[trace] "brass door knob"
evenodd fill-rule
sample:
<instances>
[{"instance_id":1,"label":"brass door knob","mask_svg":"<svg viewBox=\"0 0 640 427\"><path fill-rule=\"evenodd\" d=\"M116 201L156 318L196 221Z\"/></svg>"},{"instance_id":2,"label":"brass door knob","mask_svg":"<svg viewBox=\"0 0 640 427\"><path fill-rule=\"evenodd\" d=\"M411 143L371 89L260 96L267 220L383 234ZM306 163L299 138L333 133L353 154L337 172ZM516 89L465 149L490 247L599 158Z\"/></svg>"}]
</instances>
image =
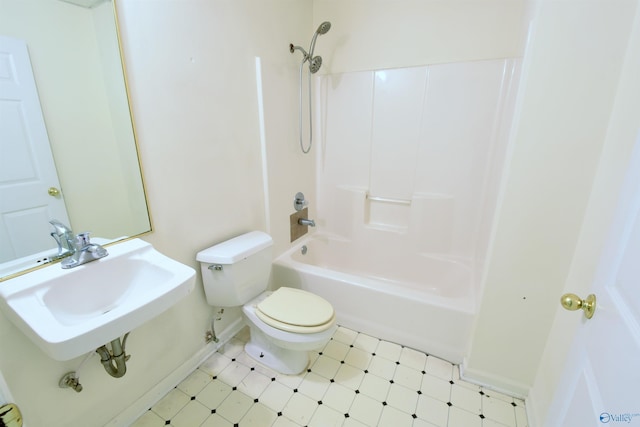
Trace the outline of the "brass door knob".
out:
<instances>
[{"instance_id":1,"label":"brass door knob","mask_svg":"<svg viewBox=\"0 0 640 427\"><path fill-rule=\"evenodd\" d=\"M10 403L8 404L0 405L0 426L13 427L22 427L23 423L23 419L19 409L16 404Z\"/></svg>"},{"instance_id":2,"label":"brass door knob","mask_svg":"<svg viewBox=\"0 0 640 427\"><path fill-rule=\"evenodd\" d=\"M60 194L60 190L55 187L50 187L48 190L48 194L53 197L55 197L59 195Z\"/></svg>"},{"instance_id":3,"label":"brass door knob","mask_svg":"<svg viewBox=\"0 0 640 427\"><path fill-rule=\"evenodd\" d=\"M596 305L596 296L593 294L588 295L586 299L582 299L578 296L572 293L563 294L560 300L562 306L566 309L572 311L582 309L587 319L591 319L595 311Z\"/></svg>"}]
</instances>

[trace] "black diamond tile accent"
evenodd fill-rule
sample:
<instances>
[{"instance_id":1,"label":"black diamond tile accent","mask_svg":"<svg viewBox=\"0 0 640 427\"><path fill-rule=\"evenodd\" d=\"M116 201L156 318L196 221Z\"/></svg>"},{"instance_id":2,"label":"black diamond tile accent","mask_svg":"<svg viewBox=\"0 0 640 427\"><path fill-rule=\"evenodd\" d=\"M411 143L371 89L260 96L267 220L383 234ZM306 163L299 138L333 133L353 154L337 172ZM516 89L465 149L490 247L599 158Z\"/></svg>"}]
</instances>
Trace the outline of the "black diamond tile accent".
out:
<instances>
[{"instance_id":1,"label":"black diamond tile accent","mask_svg":"<svg viewBox=\"0 0 640 427\"><path fill-rule=\"evenodd\" d=\"M170 422L170 420L166 420L165 423L165 425L170 425L171 420Z\"/></svg>"},{"instance_id":2,"label":"black diamond tile accent","mask_svg":"<svg viewBox=\"0 0 640 427\"><path fill-rule=\"evenodd\" d=\"M316 403L318 403L318 405L322 405L324 403L320 400Z\"/></svg>"},{"instance_id":3,"label":"black diamond tile accent","mask_svg":"<svg viewBox=\"0 0 640 427\"><path fill-rule=\"evenodd\" d=\"M322 355L323 355L323 352L320 352L317 354Z\"/></svg>"},{"instance_id":4,"label":"black diamond tile accent","mask_svg":"<svg viewBox=\"0 0 640 427\"><path fill-rule=\"evenodd\" d=\"M372 356L376 356L376 353L374 352L373 351Z\"/></svg>"},{"instance_id":5,"label":"black diamond tile accent","mask_svg":"<svg viewBox=\"0 0 640 427\"><path fill-rule=\"evenodd\" d=\"M418 389L417 394L421 395L419 394L422 394L421 390L419 390Z\"/></svg>"},{"instance_id":6,"label":"black diamond tile accent","mask_svg":"<svg viewBox=\"0 0 640 427\"><path fill-rule=\"evenodd\" d=\"M421 372L422 374L426 374L426 371L422 370Z\"/></svg>"},{"instance_id":7,"label":"black diamond tile accent","mask_svg":"<svg viewBox=\"0 0 640 427\"><path fill-rule=\"evenodd\" d=\"M389 380L389 381L392 385L394 382L393 380Z\"/></svg>"},{"instance_id":8,"label":"black diamond tile accent","mask_svg":"<svg viewBox=\"0 0 640 427\"><path fill-rule=\"evenodd\" d=\"M451 402L447 402L447 404L450 408L452 405L452 403Z\"/></svg>"},{"instance_id":9,"label":"black diamond tile accent","mask_svg":"<svg viewBox=\"0 0 640 427\"><path fill-rule=\"evenodd\" d=\"M278 416L282 416L282 412L278 412L277 415Z\"/></svg>"},{"instance_id":10,"label":"black diamond tile accent","mask_svg":"<svg viewBox=\"0 0 640 427\"><path fill-rule=\"evenodd\" d=\"M353 348L354 347L352 343L350 346L350 348Z\"/></svg>"},{"instance_id":11,"label":"black diamond tile accent","mask_svg":"<svg viewBox=\"0 0 640 427\"><path fill-rule=\"evenodd\" d=\"M383 404L381 405L386 406L387 404L387 402L385 401L381 403Z\"/></svg>"},{"instance_id":12,"label":"black diamond tile accent","mask_svg":"<svg viewBox=\"0 0 640 427\"><path fill-rule=\"evenodd\" d=\"M255 367L251 367L250 370L253 371L255 370Z\"/></svg>"},{"instance_id":13,"label":"black diamond tile accent","mask_svg":"<svg viewBox=\"0 0 640 427\"><path fill-rule=\"evenodd\" d=\"M336 381L332 378L333 379L330 379L331 384L332 383Z\"/></svg>"},{"instance_id":14,"label":"black diamond tile accent","mask_svg":"<svg viewBox=\"0 0 640 427\"><path fill-rule=\"evenodd\" d=\"M237 390L237 387L234 386L232 389L233 391Z\"/></svg>"},{"instance_id":15,"label":"black diamond tile accent","mask_svg":"<svg viewBox=\"0 0 640 427\"><path fill-rule=\"evenodd\" d=\"M237 360L234 358L232 358L231 361L234 362Z\"/></svg>"},{"instance_id":16,"label":"black diamond tile accent","mask_svg":"<svg viewBox=\"0 0 640 427\"><path fill-rule=\"evenodd\" d=\"M398 361L394 362L397 364L395 365L400 365L400 362Z\"/></svg>"},{"instance_id":17,"label":"black diamond tile accent","mask_svg":"<svg viewBox=\"0 0 640 427\"><path fill-rule=\"evenodd\" d=\"M342 359L341 364L344 364L346 362L343 360Z\"/></svg>"},{"instance_id":18,"label":"black diamond tile accent","mask_svg":"<svg viewBox=\"0 0 640 427\"><path fill-rule=\"evenodd\" d=\"M417 415L416 414L412 414L412 418L416 419L417 417Z\"/></svg>"},{"instance_id":19,"label":"black diamond tile accent","mask_svg":"<svg viewBox=\"0 0 640 427\"><path fill-rule=\"evenodd\" d=\"M349 414L347 413L345 413L344 416L345 418L349 418Z\"/></svg>"},{"instance_id":20,"label":"black diamond tile accent","mask_svg":"<svg viewBox=\"0 0 640 427\"><path fill-rule=\"evenodd\" d=\"M355 393L358 394L361 392L359 390L355 390Z\"/></svg>"},{"instance_id":21,"label":"black diamond tile accent","mask_svg":"<svg viewBox=\"0 0 640 427\"><path fill-rule=\"evenodd\" d=\"M196 399L196 397L195 396L191 396L191 399L192 401Z\"/></svg>"},{"instance_id":22,"label":"black diamond tile accent","mask_svg":"<svg viewBox=\"0 0 640 427\"><path fill-rule=\"evenodd\" d=\"M515 402L511 402L511 404L513 407L517 407L518 406Z\"/></svg>"},{"instance_id":23,"label":"black diamond tile accent","mask_svg":"<svg viewBox=\"0 0 640 427\"><path fill-rule=\"evenodd\" d=\"M212 380L216 380L217 378L217 376L212 376Z\"/></svg>"},{"instance_id":24,"label":"black diamond tile accent","mask_svg":"<svg viewBox=\"0 0 640 427\"><path fill-rule=\"evenodd\" d=\"M294 394L295 393L299 392L298 391L297 387L296 389L293 389Z\"/></svg>"},{"instance_id":25,"label":"black diamond tile accent","mask_svg":"<svg viewBox=\"0 0 640 427\"><path fill-rule=\"evenodd\" d=\"M310 373L311 371L311 369L307 369L307 372Z\"/></svg>"},{"instance_id":26,"label":"black diamond tile accent","mask_svg":"<svg viewBox=\"0 0 640 427\"><path fill-rule=\"evenodd\" d=\"M448 382L452 385L455 383L453 382L455 381L451 380Z\"/></svg>"},{"instance_id":27,"label":"black diamond tile accent","mask_svg":"<svg viewBox=\"0 0 640 427\"><path fill-rule=\"evenodd\" d=\"M273 376L271 379L272 382L276 380L275 376L274 378Z\"/></svg>"},{"instance_id":28,"label":"black diamond tile accent","mask_svg":"<svg viewBox=\"0 0 640 427\"><path fill-rule=\"evenodd\" d=\"M368 372L367 368L366 370L365 368L364 373L367 374Z\"/></svg>"},{"instance_id":29,"label":"black diamond tile accent","mask_svg":"<svg viewBox=\"0 0 640 427\"><path fill-rule=\"evenodd\" d=\"M258 398L255 398L254 401L254 403L258 403Z\"/></svg>"},{"instance_id":30,"label":"black diamond tile accent","mask_svg":"<svg viewBox=\"0 0 640 427\"><path fill-rule=\"evenodd\" d=\"M486 394L481 390L479 393L479 394L484 396Z\"/></svg>"},{"instance_id":31,"label":"black diamond tile accent","mask_svg":"<svg viewBox=\"0 0 640 427\"><path fill-rule=\"evenodd\" d=\"M211 414L215 414L216 413L216 409L211 409Z\"/></svg>"},{"instance_id":32,"label":"black diamond tile accent","mask_svg":"<svg viewBox=\"0 0 640 427\"><path fill-rule=\"evenodd\" d=\"M239 424L238 423L234 423L234 427L239 427Z\"/></svg>"},{"instance_id":33,"label":"black diamond tile accent","mask_svg":"<svg viewBox=\"0 0 640 427\"><path fill-rule=\"evenodd\" d=\"M482 414L481 414L478 416L482 419L485 419L485 416Z\"/></svg>"}]
</instances>

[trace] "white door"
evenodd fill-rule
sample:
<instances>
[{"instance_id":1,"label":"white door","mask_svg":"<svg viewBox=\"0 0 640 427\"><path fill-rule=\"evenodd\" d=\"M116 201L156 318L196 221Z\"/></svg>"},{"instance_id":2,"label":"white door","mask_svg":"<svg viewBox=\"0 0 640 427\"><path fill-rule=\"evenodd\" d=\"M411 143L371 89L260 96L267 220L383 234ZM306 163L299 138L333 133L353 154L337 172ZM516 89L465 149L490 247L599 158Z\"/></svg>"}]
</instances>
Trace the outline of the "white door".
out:
<instances>
[{"instance_id":1,"label":"white door","mask_svg":"<svg viewBox=\"0 0 640 427\"><path fill-rule=\"evenodd\" d=\"M551 355L562 354L565 343L572 343L563 370L558 372L559 365L542 373L545 382L550 383L549 375L558 376L559 380L543 426L571 427L620 426L640 427L640 3L638 3L615 101L609 119L609 126L598 171L594 181L593 191L577 247L569 286L582 287L580 297L586 298L588 293L596 294L597 301L594 316L587 321L581 312L567 312L559 308L552 333L555 338L548 350ZM549 295L559 304L560 295ZM565 292L578 292L569 288Z\"/></svg>"},{"instance_id":2,"label":"white door","mask_svg":"<svg viewBox=\"0 0 640 427\"><path fill-rule=\"evenodd\" d=\"M68 225L69 221L58 179L33 75L27 47L24 41L0 35L0 240L0 263L46 250L57 246L50 236L51 227L47 222L52 219L57 219ZM49 195L49 188L59 189L59 195Z\"/></svg>"},{"instance_id":3,"label":"white door","mask_svg":"<svg viewBox=\"0 0 640 427\"><path fill-rule=\"evenodd\" d=\"M601 250L600 260L591 290L597 297L596 309L593 318L583 321L573 340L573 344L545 426L572 427L609 426L640 426L640 126L635 147L626 175L606 243ZM561 315L570 316L576 315L583 316L581 312L567 313Z\"/></svg>"}]
</instances>

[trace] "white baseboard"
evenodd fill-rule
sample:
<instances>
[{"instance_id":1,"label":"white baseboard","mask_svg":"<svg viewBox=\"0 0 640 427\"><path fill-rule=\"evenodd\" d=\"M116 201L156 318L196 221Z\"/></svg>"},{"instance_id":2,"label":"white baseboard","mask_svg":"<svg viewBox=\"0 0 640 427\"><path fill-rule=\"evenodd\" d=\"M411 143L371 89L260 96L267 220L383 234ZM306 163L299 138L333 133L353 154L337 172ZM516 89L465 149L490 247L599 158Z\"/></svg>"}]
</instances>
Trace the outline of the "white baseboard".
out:
<instances>
[{"instance_id":1,"label":"white baseboard","mask_svg":"<svg viewBox=\"0 0 640 427\"><path fill-rule=\"evenodd\" d=\"M541 426L544 418L545 418L544 414L540 414L539 402L536 398L535 388L532 388L525 402L527 416L528 426L531 427Z\"/></svg>"},{"instance_id":2,"label":"white baseboard","mask_svg":"<svg viewBox=\"0 0 640 427\"><path fill-rule=\"evenodd\" d=\"M465 358L460 366L460 377L466 381L500 393L515 397L520 399L525 400L529 393L530 386L525 384L510 380L500 376L474 369L467 367L467 359Z\"/></svg>"},{"instance_id":3,"label":"white baseboard","mask_svg":"<svg viewBox=\"0 0 640 427\"><path fill-rule=\"evenodd\" d=\"M219 340L217 343L211 342L201 349L152 388L130 406L122 411L114 418L105 425L105 427L125 427L129 426L177 385L197 368L201 364L240 331L245 325L242 318L239 318L218 335Z\"/></svg>"}]
</instances>

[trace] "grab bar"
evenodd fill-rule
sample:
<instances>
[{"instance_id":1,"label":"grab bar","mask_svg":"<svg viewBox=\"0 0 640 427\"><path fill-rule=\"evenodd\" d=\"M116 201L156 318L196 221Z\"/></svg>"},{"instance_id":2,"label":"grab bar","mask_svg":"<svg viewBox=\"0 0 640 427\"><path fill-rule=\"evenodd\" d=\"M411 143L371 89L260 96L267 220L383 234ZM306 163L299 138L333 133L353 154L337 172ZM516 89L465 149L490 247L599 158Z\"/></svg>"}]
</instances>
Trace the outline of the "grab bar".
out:
<instances>
[{"instance_id":1,"label":"grab bar","mask_svg":"<svg viewBox=\"0 0 640 427\"><path fill-rule=\"evenodd\" d=\"M411 200L388 198L373 196L367 193L366 198L370 200L375 201L390 203L400 204L407 205L411 205Z\"/></svg>"}]
</instances>

